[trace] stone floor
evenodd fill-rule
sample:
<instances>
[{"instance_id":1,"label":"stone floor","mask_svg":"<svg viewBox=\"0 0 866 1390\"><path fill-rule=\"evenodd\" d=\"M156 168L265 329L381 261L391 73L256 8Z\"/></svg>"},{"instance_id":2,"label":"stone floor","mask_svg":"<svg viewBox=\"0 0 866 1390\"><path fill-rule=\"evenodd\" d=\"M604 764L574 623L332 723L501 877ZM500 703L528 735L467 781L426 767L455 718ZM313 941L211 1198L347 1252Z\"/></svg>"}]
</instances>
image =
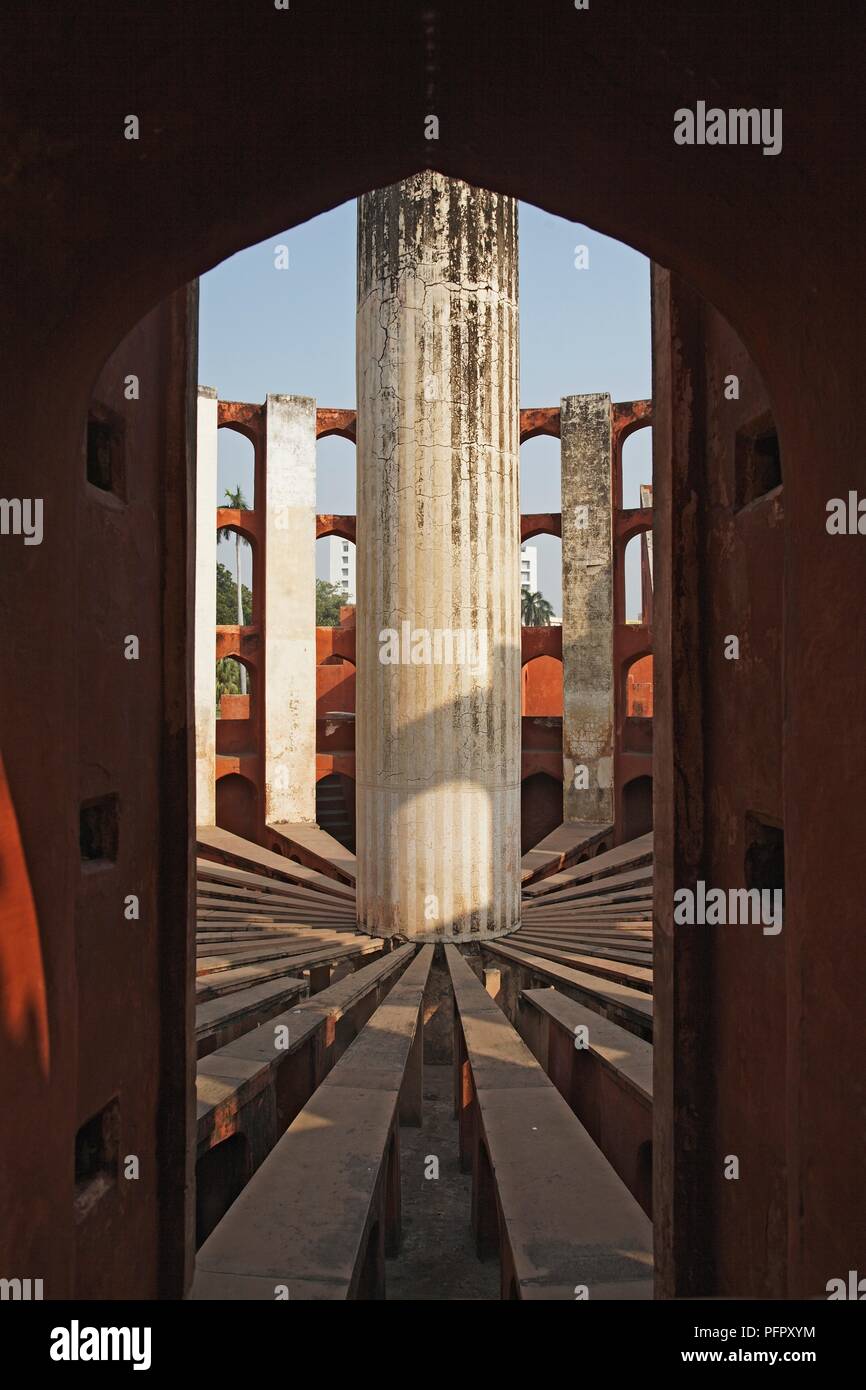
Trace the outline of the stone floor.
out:
<instances>
[{"instance_id":1,"label":"stone floor","mask_svg":"<svg viewBox=\"0 0 866 1390\"><path fill-rule=\"evenodd\" d=\"M499 1300L499 1266L497 1260L482 1262L477 1259L470 1221L471 1177L459 1171L457 1144L457 1125L453 1115L451 1067L440 1065L424 1065L424 1123L422 1129L400 1128L403 1217L403 1238L400 1255L387 1261L386 1294L388 1301L467 1300ZM439 1159L439 1178L425 1178L425 1162L430 1155Z\"/></svg>"}]
</instances>

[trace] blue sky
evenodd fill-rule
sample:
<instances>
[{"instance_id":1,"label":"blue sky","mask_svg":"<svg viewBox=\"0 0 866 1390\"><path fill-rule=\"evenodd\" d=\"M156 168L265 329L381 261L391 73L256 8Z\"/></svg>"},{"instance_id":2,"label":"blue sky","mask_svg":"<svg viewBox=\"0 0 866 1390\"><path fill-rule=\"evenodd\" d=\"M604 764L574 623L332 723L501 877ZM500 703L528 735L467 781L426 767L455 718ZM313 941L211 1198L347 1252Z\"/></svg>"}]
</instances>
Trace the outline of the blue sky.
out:
<instances>
[{"instance_id":1,"label":"blue sky","mask_svg":"<svg viewBox=\"0 0 866 1390\"><path fill-rule=\"evenodd\" d=\"M216 387L221 398L261 403L268 392L313 396L321 406L355 406L354 330L356 255L356 217L354 201L233 256L201 278L199 383ZM615 401L643 398L651 394L649 262L636 251L590 230L523 204L519 205L521 406L555 405L565 394L608 391ZM318 445L317 510L351 514L355 509L355 448L349 442L331 437ZM558 441L539 437L521 448L521 506L528 512L560 510ZM252 448L234 432L222 430L219 437L219 492L240 482L248 500L252 500ZM642 429L627 443L624 461L625 505L638 505L637 484L651 481L651 431ZM560 543L554 538L538 537L539 587L561 613ZM636 544L627 556L627 602L630 617L636 615L639 587ZM288 269L275 269L275 248L282 243L288 248ZM234 545L224 542L218 557L234 571ZM588 269L575 269L575 247L588 247ZM323 575L323 542L317 546L317 571ZM249 582L249 554L243 577Z\"/></svg>"}]
</instances>

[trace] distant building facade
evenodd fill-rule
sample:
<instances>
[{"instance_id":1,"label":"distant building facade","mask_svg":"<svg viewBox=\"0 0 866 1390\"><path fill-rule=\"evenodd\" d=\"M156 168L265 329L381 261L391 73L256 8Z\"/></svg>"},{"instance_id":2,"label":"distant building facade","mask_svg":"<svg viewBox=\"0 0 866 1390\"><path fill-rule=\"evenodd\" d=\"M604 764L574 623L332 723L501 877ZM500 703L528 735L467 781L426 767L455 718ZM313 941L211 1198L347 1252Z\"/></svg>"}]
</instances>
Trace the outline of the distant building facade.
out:
<instances>
[{"instance_id":1,"label":"distant building facade","mask_svg":"<svg viewBox=\"0 0 866 1390\"><path fill-rule=\"evenodd\" d=\"M354 544L340 536L329 536L327 540L328 549L327 553L328 581L333 585L342 590L344 604L354 604L356 587L356 549Z\"/></svg>"},{"instance_id":2,"label":"distant building facade","mask_svg":"<svg viewBox=\"0 0 866 1390\"><path fill-rule=\"evenodd\" d=\"M537 547L525 544L521 548L520 560L521 590L533 593L538 592L538 564Z\"/></svg>"}]
</instances>

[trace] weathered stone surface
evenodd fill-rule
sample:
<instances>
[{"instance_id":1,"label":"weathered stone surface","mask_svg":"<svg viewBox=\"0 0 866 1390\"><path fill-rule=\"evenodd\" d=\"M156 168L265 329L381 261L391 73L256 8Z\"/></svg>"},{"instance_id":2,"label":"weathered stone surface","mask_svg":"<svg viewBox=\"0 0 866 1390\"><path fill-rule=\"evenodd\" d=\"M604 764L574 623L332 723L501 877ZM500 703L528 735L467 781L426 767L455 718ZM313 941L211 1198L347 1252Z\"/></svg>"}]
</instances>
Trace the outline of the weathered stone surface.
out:
<instances>
[{"instance_id":1,"label":"weathered stone surface","mask_svg":"<svg viewBox=\"0 0 866 1390\"><path fill-rule=\"evenodd\" d=\"M520 661L518 457L517 214L514 200L427 172L359 200L357 357L358 369L357 747L359 921L366 931L433 939L465 939L507 933L519 924L520 818ZM383 632L403 633L404 623L431 642L429 662L422 638L402 645L396 664L383 664ZM454 649L464 660L437 660L436 633L455 633Z\"/></svg>"},{"instance_id":2,"label":"weathered stone surface","mask_svg":"<svg viewBox=\"0 0 866 1390\"><path fill-rule=\"evenodd\" d=\"M460 1087L461 1129L468 1154L473 1154L473 1220L480 1255L498 1246L502 1269L502 1296L519 1299L574 1300L577 1284L585 1284L594 1299L597 1285L604 1287L609 1297L634 1296L637 1283L644 1297L651 1297L652 1231L649 1221L499 1008L488 997L468 962L455 949L446 951L460 1025L461 1045L471 1077L471 1091ZM479 1161L478 1150L483 1151L487 1162Z\"/></svg>"},{"instance_id":3,"label":"weathered stone surface","mask_svg":"<svg viewBox=\"0 0 866 1390\"><path fill-rule=\"evenodd\" d=\"M265 823L315 823L315 635L313 629L315 606L316 406L311 398L269 394L266 403L266 545L265 600L266 630L265 663Z\"/></svg>"},{"instance_id":4,"label":"weathered stone surface","mask_svg":"<svg viewBox=\"0 0 866 1390\"><path fill-rule=\"evenodd\" d=\"M613 593L611 403L607 393L563 397L561 407L563 682L563 820L608 822L613 820L613 744L614 720L613 659ZM585 767L587 786L574 773Z\"/></svg>"}]
</instances>

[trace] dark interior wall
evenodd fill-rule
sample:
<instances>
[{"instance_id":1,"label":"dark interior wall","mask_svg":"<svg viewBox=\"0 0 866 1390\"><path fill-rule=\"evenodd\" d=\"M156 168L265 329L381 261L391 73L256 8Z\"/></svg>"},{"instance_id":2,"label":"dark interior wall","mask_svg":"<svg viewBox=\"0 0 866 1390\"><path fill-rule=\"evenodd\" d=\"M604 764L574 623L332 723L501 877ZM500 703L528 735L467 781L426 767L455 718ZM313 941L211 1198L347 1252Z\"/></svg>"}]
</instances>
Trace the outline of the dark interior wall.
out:
<instances>
[{"instance_id":1,"label":"dark interior wall","mask_svg":"<svg viewBox=\"0 0 866 1390\"><path fill-rule=\"evenodd\" d=\"M784 488L776 487L738 508L738 478L747 470L747 446L755 421L772 430L767 394L747 353L720 315L704 305L698 345L704 362L703 419L695 422L704 439L703 550L700 585L704 649L704 880L724 889L749 885L745 853L755 833L752 818L781 827L784 813L782 790L782 644L784 561ZM706 1195L713 1214L716 1289L777 1298L786 1293L787 1215L785 1177L785 933L764 935L760 926L703 927L709 934L710 1037L715 1070L729 1077L728 1085L714 1089L711 1148L714 1158ZM730 1153L739 1157L742 1176L737 1181L723 1177L723 1158ZM724 382L732 373L738 377L739 400L726 399ZM739 659L725 659L726 639L738 637ZM743 1202L741 1183L749 1182L749 1201Z\"/></svg>"},{"instance_id":2,"label":"dark interior wall","mask_svg":"<svg viewBox=\"0 0 866 1390\"><path fill-rule=\"evenodd\" d=\"M662 490L661 536L676 553L665 573L665 646L655 668L670 673L656 708L656 737L663 722L664 745L657 753L656 806L665 806L656 830L662 845L672 836L683 852L671 866L659 863L657 913L673 891L703 882L725 890L751 886L745 858L758 821L781 828L784 815L782 776L783 732L784 490L777 486L739 508L744 444L757 420L764 432L772 429L768 397L756 368L730 326L679 279L657 269L654 276L654 334L657 347L655 417L663 448L673 450L674 467ZM689 993L671 1032L657 1039L656 1073L663 1087L673 1086L675 1106L688 1106L692 1146L673 1160L675 1195L681 1181L692 1238L701 1231L682 1270L693 1292L783 1298L788 1290L786 1155L786 1005L785 934L765 935L760 925L680 925L672 928L676 968ZM678 802L670 783L671 766L685 770L684 803ZM681 517L680 534L667 535L671 509ZM741 1177L725 1176L729 1155L739 1159ZM738 399L725 396L731 375L737 376ZM687 590L676 587L679 567L690 575ZM686 706L670 742L678 699ZM739 642L739 658L726 658L732 636Z\"/></svg>"},{"instance_id":3,"label":"dark interior wall","mask_svg":"<svg viewBox=\"0 0 866 1390\"><path fill-rule=\"evenodd\" d=\"M186 947L182 921L162 914L161 894L186 892L187 803L169 795L173 778L182 783L187 754L187 602L184 539L187 415L197 353L197 293L179 291L150 313L114 352L95 383L89 417L111 420L112 490L87 482L84 439L69 465L76 482L79 536L77 643L79 796L84 812L75 920L78 1044L75 1124L80 1127L112 1105L105 1154L113 1169L81 1185L77 1196L75 1293L82 1298L156 1296L159 1292L162 1139L161 1123L171 1122L171 1143L182 1145ZM170 1065L176 1076L174 1104L161 1088L162 1036L156 1020L177 1010ZM126 400L128 375L138 377L139 399ZM132 636L139 640L138 660L124 656ZM124 1176L130 1156L138 1158L138 1178ZM130 916L129 894L138 898L138 920ZM72 1136L67 1136L67 1164L73 1156ZM181 850L165 849L161 835ZM167 779L166 755L175 767Z\"/></svg>"},{"instance_id":4,"label":"dark interior wall","mask_svg":"<svg viewBox=\"0 0 866 1390\"><path fill-rule=\"evenodd\" d=\"M192 1117L191 960L185 932L190 900L191 642L189 512L194 421L190 411L197 353L197 289L171 295L122 342L84 394L48 389L41 412L65 431L61 466L46 474L32 466L24 495L43 498L44 538L21 558L2 553L26 602L19 614L17 679L3 683L6 699L27 701L30 712L17 729L24 763L4 735L24 857L17 858L13 820L3 821L1 878L17 895L3 934L15 947L3 969L0 1077L17 1084L0 1137L0 1265L12 1275L43 1278L46 1298L151 1296L183 1287L190 1229L186 1197L192 1162L187 1140ZM95 477L110 458L115 488L105 490L87 482L87 419L90 405L100 428L110 424L111 443L92 448ZM20 995L27 1024L17 1033L10 1007ZM138 377L138 400L125 399L125 378ZM38 925L35 941L30 936L30 892ZM42 668L38 683L28 657Z\"/></svg>"},{"instance_id":5,"label":"dark interior wall","mask_svg":"<svg viewBox=\"0 0 866 1390\"><path fill-rule=\"evenodd\" d=\"M167 1L92 0L46 22L45 9L21 2L7 5L2 29L6 157L0 266L4 495L46 499L46 535L40 548L1 539L0 578L9 679L0 688L2 752L38 921L38 952L13 956L13 989L37 960L47 997L48 1061L39 1052L38 1029L4 1016L0 1044L3 1113L17 1116L0 1136L0 1170L14 1176L0 1198L2 1268L45 1277L48 1297L72 1289L71 1142L77 1122L78 1025L74 914L79 883L78 568L87 569L79 513L81 431L96 374L120 340L159 300L226 256L359 193L428 166L509 193L636 246L698 288L732 323L759 368L774 408L786 471L784 521L785 627L799 635L785 644L783 774L788 904L785 925L788 1293L822 1293L826 1280L856 1266L850 1235L863 1227L863 1082L850 1068L862 1051L862 1000L866 992L860 880L866 735L853 703L863 683L866 607L852 598L866 592L866 550L857 538L825 534L826 501L858 486L863 388L862 265L863 183L857 10L837 0L816 11L784 0L734 0L719 8L681 4L535 8L503 0L494 17L459 0L274 7L213 0L203 16ZM656 921L657 1084L654 1207L659 1292L701 1292L715 1234L690 1175L702 1074L723 1088L742 1086L694 1043L708 999L698 950L672 933L672 886L700 868L704 798L700 626L689 586L695 560L699 464L688 399L699 383L682 348L696 330L686 310L668 305L656 391L673 389L670 429L653 447L668 473L656 471L655 734L659 861ZM770 159L754 148L678 147L673 140L673 111L723 92L737 105L784 109L784 153ZM183 947L160 958L161 1003L140 1024L161 1034L160 1114L171 1118L187 1073L182 1047ZM188 753L180 682L165 673L160 800L181 821ZM159 1286L169 1292L183 1279L183 1163L160 1162L164 1194ZM161 884L160 910L182 924L189 904L186 881L160 835L146 835L140 870ZM190 555L176 510L184 462L166 453L163 595L179 582ZM3 862L16 863L14 821L4 820ZM141 140L123 139L124 113L139 114ZM126 556L115 556L102 581L121 584ZM440 140L424 140L424 115L439 114ZM155 1274L141 1262L135 1277L149 1289ZM184 669L173 634L174 674Z\"/></svg>"}]
</instances>

